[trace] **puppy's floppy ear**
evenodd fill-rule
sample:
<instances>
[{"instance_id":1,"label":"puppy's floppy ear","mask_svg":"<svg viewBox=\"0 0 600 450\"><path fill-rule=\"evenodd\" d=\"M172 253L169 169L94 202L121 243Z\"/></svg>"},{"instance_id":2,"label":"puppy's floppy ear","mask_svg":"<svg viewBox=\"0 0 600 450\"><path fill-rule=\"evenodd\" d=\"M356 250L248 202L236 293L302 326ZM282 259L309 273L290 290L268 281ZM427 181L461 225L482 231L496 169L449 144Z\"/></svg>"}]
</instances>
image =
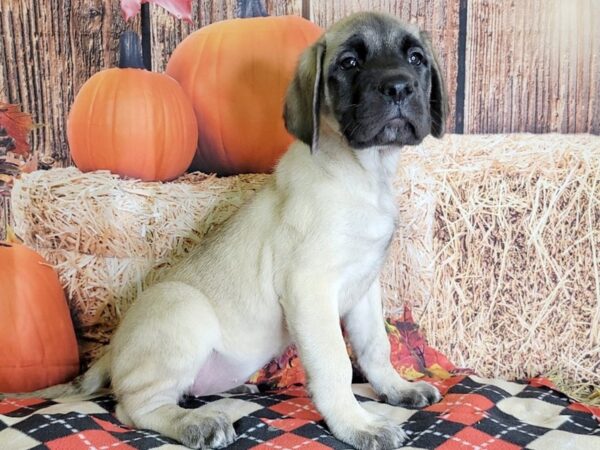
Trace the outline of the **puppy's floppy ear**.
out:
<instances>
[{"instance_id":1,"label":"puppy's floppy ear","mask_svg":"<svg viewBox=\"0 0 600 450\"><path fill-rule=\"evenodd\" d=\"M309 48L301 55L295 76L287 91L284 112L284 120L288 132L311 147L311 151L315 151L318 145L320 105L322 92L323 62L325 51L325 43L322 37L318 42Z\"/></svg>"},{"instance_id":2,"label":"puppy's floppy ear","mask_svg":"<svg viewBox=\"0 0 600 450\"><path fill-rule=\"evenodd\" d=\"M431 82L430 103L431 127L431 134L435 137L439 138L444 135L446 126L446 120L449 108L444 80L435 54L432 48L430 38L428 32L420 31L420 40L425 45L430 57Z\"/></svg>"}]
</instances>

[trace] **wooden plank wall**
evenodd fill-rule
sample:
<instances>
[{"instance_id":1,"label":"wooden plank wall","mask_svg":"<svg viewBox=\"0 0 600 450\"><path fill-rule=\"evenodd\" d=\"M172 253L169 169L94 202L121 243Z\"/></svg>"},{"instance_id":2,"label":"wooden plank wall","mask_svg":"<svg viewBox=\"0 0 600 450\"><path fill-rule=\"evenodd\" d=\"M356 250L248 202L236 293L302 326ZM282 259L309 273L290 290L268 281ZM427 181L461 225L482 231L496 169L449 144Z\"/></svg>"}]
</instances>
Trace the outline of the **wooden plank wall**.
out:
<instances>
[{"instance_id":1,"label":"wooden plank wall","mask_svg":"<svg viewBox=\"0 0 600 450\"><path fill-rule=\"evenodd\" d=\"M600 134L600 0L263 0L262 4L270 15L294 14L306 17L325 27L353 11L374 10L390 12L408 22L414 22L430 32L447 81L451 110L448 131L462 133L531 132L585 132ZM31 113L39 127L32 133L31 144L43 168L71 165L66 137L66 116L76 93L86 79L99 70L116 65L118 56L118 37L122 31L129 28L140 31L139 15L127 24L122 18L117 0L0 0L0 101L21 104L24 111ZM157 6L151 6L153 70L162 71L175 46L192 31L213 22L236 17L240 9L260 0L193 0L193 19L191 24L181 22ZM0 205L0 238L7 209L6 205Z\"/></svg>"},{"instance_id":2,"label":"wooden plank wall","mask_svg":"<svg viewBox=\"0 0 600 450\"><path fill-rule=\"evenodd\" d=\"M118 57L118 36L126 27L121 17L118 2L106 2L99 0L0 0L0 101L20 104L23 110L32 114L35 122L41 126L32 133L31 143L40 160L50 166L61 166L70 163L65 126L66 115L76 93L85 80L99 70L116 64ZM128 25L139 32L139 18Z\"/></svg>"},{"instance_id":3,"label":"wooden plank wall","mask_svg":"<svg viewBox=\"0 0 600 450\"><path fill-rule=\"evenodd\" d=\"M574 133L587 132L600 134L600 0L549 0L489 1L467 1L467 49L465 62L464 131L468 133L489 133L518 131Z\"/></svg>"}]
</instances>

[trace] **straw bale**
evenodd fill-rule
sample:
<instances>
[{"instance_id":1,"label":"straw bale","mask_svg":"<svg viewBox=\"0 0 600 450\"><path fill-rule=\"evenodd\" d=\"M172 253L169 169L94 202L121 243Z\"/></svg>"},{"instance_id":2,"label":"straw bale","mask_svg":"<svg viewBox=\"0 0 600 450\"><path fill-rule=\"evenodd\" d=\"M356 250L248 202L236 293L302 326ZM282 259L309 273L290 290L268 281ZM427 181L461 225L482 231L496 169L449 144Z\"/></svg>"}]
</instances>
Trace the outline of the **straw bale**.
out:
<instances>
[{"instance_id":1,"label":"straw bale","mask_svg":"<svg viewBox=\"0 0 600 450\"><path fill-rule=\"evenodd\" d=\"M26 182L17 183L13 197L17 202L23 199L28 206L16 212L15 220L20 226L19 231L25 241L34 243L36 247L58 250L62 249L90 255L123 258L152 255L160 259L168 258L175 248L199 241L208 229L226 219L264 183L268 176L258 174L221 178L198 173L185 175L172 183L151 183L134 180L124 180L105 171L83 174L73 167L54 171L38 171L26 176Z\"/></svg>"},{"instance_id":2,"label":"straw bale","mask_svg":"<svg viewBox=\"0 0 600 450\"><path fill-rule=\"evenodd\" d=\"M74 167L33 172L16 183L12 194L15 206L15 229L20 238L36 249L56 267L67 293L75 321L82 336L105 342L123 314L135 299L140 291L161 269L169 266L200 241L207 232L223 222L257 191L269 179L267 175L257 174L223 178L197 173L185 175L172 183L152 183L121 179L105 171L83 174Z\"/></svg>"},{"instance_id":3,"label":"straw bale","mask_svg":"<svg viewBox=\"0 0 600 450\"><path fill-rule=\"evenodd\" d=\"M395 184L401 219L382 278L385 310L393 315L408 301L430 342L459 365L473 368L482 375L515 378L551 374L577 395L584 398L590 385L600 385L600 204L600 138L588 135L518 135L447 136L442 140L428 139L420 146L404 150ZM196 173L187 175L172 183L146 183L118 178L106 172L82 174L73 168L37 172L23 177L12 190L17 234L57 266L84 337L103 343L144 284L201 240L206 232L221 223L269 179L266 174L221 178Z\"/></svg>"},{"instance_id":4,"label":"straw bale","mask_svg":"<svg viewBox=\"0 0 600 450\"><path fill-rule=\"evenodd\" d=\"M416 317L433 347L438 348L454 362L490 377L522 378L549 373L574 395L584 399L593 385L600 386L600 138L588 135L497 135L493 136L450 136L442 142L431 140L423 146L405 154L401 171L415 165L434 180L431 186L436 195L433 223L433 282L428 296L413 296L416 287L400 288L400 296L412 302ZM429 216L421 226L429 227Z\"/></svg>"}]
</instances>

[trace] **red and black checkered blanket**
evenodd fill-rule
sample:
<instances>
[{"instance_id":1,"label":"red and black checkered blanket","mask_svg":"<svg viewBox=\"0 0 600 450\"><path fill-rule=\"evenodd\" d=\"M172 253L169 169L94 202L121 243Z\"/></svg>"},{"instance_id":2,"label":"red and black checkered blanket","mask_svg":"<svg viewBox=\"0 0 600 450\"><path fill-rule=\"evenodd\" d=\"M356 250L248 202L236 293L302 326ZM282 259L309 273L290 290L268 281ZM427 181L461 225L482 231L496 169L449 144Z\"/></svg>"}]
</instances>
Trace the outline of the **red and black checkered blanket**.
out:
<instances>
[{"instance_id":1,"label":"red and black checkered blanket","mask_svg":"<svg viewBox=\"0 0 600 450\"><path fill-rule=\"evenodd\" d=\"M374 393L367 384L353 384L354 393L365 408L402 422L409 436L406 447L416 449L476 449L501 450L524 449L600 449L600 409L572 402L565 396L550 388L546 380L537 379L522 383L485 379L474 376L454 376L445 380L432 381L444 395L442 402L420 410L395 407L378 402ZM152 431L131 429L118 422L113 415L115 403L111 395L88 399L5 399L0 402L0 449L94 449L98 450L127 449L181 448L171 440ZM186 398L182 406L192 408L209 404L226 412L234 418L238 437L231 449L345 449L349 447L333 437L302 387L289 387L281 390L250 394L230 394L199 398Z\"/></svg>"},{"instance_id":2,"label":"red and black checkered blanket","mask_svg":"<svg viewBox=\"0 0 600 450\"><path fill-rule=\"evenodd\" d=\"M354 375L354 393L365 408L403 423L409 437L404 448L421 449L475 449L498 450L528 449L559 450L600 450L600 409L573 402L556 390L548 380L540 378L521 383L482 378L472 375L472 371L455 367L446 357L429 346L414 322L409 309L405 308L402 317L385 320L391 347L391 361L398 372L406 379L423 379L437 386L444 397L442 401L421 410L395 407L379 402L375 394L357 370ZM198 398L186 397L181 405L187 408L207 407L222 410L232 418L238 438L230 449L345 449L349 446L333 438L305 391L306 375L293 346L252 377L250 381L263 389L251 394L227 394ZM123 425L114 417L115 401L111 395L90 398L45 400L7 398L0 402L0 450L41 449L85 450L183 448L173 441L152 431L132 429Z\"/></svg>"}]
</instances>

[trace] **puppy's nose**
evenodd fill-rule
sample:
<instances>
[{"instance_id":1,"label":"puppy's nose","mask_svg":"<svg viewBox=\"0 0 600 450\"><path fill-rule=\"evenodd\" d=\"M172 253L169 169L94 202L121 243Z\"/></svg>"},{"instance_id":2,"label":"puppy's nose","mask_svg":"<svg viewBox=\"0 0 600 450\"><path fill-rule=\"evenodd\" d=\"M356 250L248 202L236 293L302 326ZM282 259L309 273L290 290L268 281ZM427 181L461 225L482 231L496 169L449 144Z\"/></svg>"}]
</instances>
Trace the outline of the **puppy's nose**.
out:
<instances>
[{"instance_id":1,"label":"puppy's nose","mask_svg":"<svg viewBox=\"0 0 600 450\"><path fill-rule=\"evenodd\" d=\"M415 80L397 80L390 80L382 84L379 89L381 93L385 96L390 98L396 102L399 102L413 95L415 90L418 86L418 82Z\"/></svg>"}]
</instances>

